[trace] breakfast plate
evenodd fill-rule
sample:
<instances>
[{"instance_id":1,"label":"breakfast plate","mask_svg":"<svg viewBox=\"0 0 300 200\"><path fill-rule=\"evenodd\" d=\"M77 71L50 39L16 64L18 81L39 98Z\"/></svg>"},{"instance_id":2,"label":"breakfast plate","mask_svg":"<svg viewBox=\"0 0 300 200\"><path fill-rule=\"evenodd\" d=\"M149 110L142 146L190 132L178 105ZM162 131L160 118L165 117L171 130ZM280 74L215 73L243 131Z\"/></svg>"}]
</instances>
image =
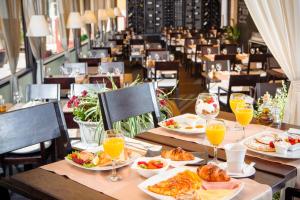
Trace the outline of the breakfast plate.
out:
<instances>
[{"instance_id":1,"label":"breakfast plate","mask_svg":"<svg viewBox=\"0 0 300 200\"><path fill-rule=\"evenodd\" d=\"M272 157L276 157L290 159L299 159L300 157L300 136L292 136L289 134L285 132L281 133L277 133L270 131L264 131L249 137L243 140L242 143L246 146L248 150L264 155L266 155Z\"/></svg>"},{"instance_id":2,"label":"breakfast plate","mask_svg":"<svg viewBox=\"0 0 300 200\"><path fill-rule=\"evenodd\" d=\"M138 185L138 188L143 191L143 192L156 199L161 200L174 200L177 198L171 195L164 195L153 192L148 189L156 184L158 184L163 181L168 181L168 179L172 178L179 175L181 173L188 171L193 173L196 174L196 168L186 167L178 167L180 168L175 168L168 170L163 173L158 174L147 179L143 182ZM244 183L240 181L233 179L238 183L237 187L228 193L224 193L224 196L222 196L222 200L229 200L233 198L241 192L244 186ZM192 187L197 187L198 189L189 192L194 192L199 191L200 194L202 190L202 192L205 191L210 191L212 190L207 190L202 188L201 184L204 184L199 177L200 181L201 182L195 183L193 182L197 182L196 177L194 180L192 176L190 180L193 185ZM184 184L179 187L184 187L187 185L185 184ZM211 182L210 185L213 184L215 184ZM217 184L219 184L219 183L214 183ZM187 198L182 198L185 199Z\"/></svg>"},{"instance_id":3,"label":"breakfast plate","mask_svg":"<svg viewBox=\"0 0 300 200\"><path fill-rule=\"evenodd\" d=\"M112 170L112 164L110 158L102 151L94 152L84 151L78 152L80 151L76 151L70 154L69 154L65 157L65 161L70 164L79 168L80 168L92 171L101 171ZM131 153L126 153L125 150L124 151L120 157L120 159L116 161L116 168L120 168L129 165L134 162L134 160L141 156L141 155L133 151L129 152ZM92 158L86 159L87 155ZM83 156L84 158L85 156L84 160L88 160L87 161L83 161Z\"/></svg>"},{"instance_id":4,"label":"breakfast plate","mask_svg":"<svg viewBox=\"0 0 300 200\"><path fill-rule=\"evenodd\" d=\"M173 131L184 134L195 134L204 133L205 131L205 120L198 116L194 114L188 114L185 114L171 118L168 119L158 123L159 126L165 129Z\"/></svg>"}]
</instances>

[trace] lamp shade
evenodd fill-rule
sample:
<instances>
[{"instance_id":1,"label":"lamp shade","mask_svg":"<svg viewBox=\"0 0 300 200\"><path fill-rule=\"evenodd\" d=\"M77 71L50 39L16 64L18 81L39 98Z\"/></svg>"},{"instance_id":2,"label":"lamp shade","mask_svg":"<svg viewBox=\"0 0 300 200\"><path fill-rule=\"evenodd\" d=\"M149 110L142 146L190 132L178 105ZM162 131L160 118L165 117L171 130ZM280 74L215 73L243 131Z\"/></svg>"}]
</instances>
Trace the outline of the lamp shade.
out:
<instances>
[{"instance_id":1,"label":"lamp shade","mask_svg":"<svg viewBox=\"0 0 300 200\"><path fill-rule=\"evenodd\" d=\"M98 16L99 20L107 20L108 18L108 17L107 13L105 9L99 9L98 12Z\"/></svg>"},{"instance_id":2,"label":"lamp shade","mask_svg":"<svg viewBox=\"0 0 300 200\"><path fill-rule=\"evenodd\" d=\"M67 24L67 28L72 29L80 29L82 26L82 20L79 12L71 12L68 17Z\"/></svg>"},{"instance_id":3,"label":"lamp shade","mask_svg":"<svg viewBox=\"0 0 300 200\"><path fill-rule=\"evenodd\" d=\"M27 33L26 35L29 37L44 37L50 34L50 33L49 29L48 24L44 16L45 15L32 15L30 19L30 20Z\"/></svg>"},{"instance_id":4,"label":"lamp shade","mask_svg":"<svg viewBox=\"0 0 300 200\"><path fill-rule=\"evenodd\" d=\"M122 17L123 16L119 8L120 7L115 7L114 10L114 16L118 17Z\"/></svg>"},{"instance_id":5,"label":"lamp shade","mask_svg":"<svg viewBox=\"0 0 300 200\"><path fill-rule=\"evenodd\" d=\"M106 11L109 18L114 18L115 17L114 13L114 9L112 8L108 8Z\"/></svg>"},{"instance_id":6,"label":"lamp shade","mask_svg":"<svg viewBox=\"0 0 300 200\"><path fill-rule=\"evenodd\" d=\"M84 23L86 24L90 24L95 23L97 22L96 17L93 11L89 10L86 10L84 13L83 17L82 18Z\"/></svg>"}]
</instances>

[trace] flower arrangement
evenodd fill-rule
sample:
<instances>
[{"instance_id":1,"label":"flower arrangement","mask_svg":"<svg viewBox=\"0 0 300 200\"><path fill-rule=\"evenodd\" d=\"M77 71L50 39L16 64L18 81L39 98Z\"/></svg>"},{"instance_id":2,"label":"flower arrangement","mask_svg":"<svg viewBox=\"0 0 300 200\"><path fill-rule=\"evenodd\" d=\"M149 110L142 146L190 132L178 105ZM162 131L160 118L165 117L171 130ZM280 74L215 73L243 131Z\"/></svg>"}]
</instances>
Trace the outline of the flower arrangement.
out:
<instances>
[{"instance_id":1,"label":"flower arrangement","mask_svg":"<svg viewBox=\"0 0 300 200\"><path fill-rule=\"evenodd\" d=\"M112 89L106 88L100 88L95 91L83 91L80 96L75 96L71 97L67 104L67 108L73 108L74 119L78 121L91 122L99 122L99 126L102 130L102 123L100 107L98 97L98 93L106 91L114 90L118 89L114 82L112 78L110 80L112 83ZM123 131L125 135L129 137L133 137L139 133L149 128L153 127L153 121L152 116L149 112L149 114L145 114L140 116L132 117L126 120L121 121L114 124L114 128L118 130ZM166 93L161 90L157 90L156 92L160 107L161 114L161 118L164 119L174 116L169 106L167 100L170 93ZM130 87L141 83L138 77L134 82L126 87Z\"/></svg>"},{"instance_id":2,"label":"flower arrangement","mask_svg":"<svg viewBox=\"0 0 300 200\"><path fill-rule=\"evenodd\" d=\"M255 111L254 112L254 116L257 118L261 115L266 105L270 106L270 107L279 109L280 117L281 120L283 120L284 112L287 101L288 91L287 92L287 87L284 81L282 81L282 88L278 89L277 90L276 95L273 97L267 92L265 95L258 99L257 103L257 107Z\"/></svg>"}]
</instances>

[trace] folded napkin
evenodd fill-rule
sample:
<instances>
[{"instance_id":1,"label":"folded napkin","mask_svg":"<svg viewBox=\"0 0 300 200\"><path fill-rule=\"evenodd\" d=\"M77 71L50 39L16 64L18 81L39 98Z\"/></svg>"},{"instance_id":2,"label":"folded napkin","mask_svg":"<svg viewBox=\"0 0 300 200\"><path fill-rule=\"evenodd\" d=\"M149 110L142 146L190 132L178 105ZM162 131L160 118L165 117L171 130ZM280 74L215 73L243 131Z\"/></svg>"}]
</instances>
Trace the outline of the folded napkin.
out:
<instances>
[{"instance_id":1,"label":"folded napkin","mask_svg":"<svg viewBox=\"0 0 300 200\"><path fill-rule=\"evenodd\" d=\"M238 188L241 183L241 182L235 179L230 178L232 179L231 180L227 182L211 182L203 181L202 184L202 188L205 190L233 190L237 188Z\"/></svg>"}]
</instances>

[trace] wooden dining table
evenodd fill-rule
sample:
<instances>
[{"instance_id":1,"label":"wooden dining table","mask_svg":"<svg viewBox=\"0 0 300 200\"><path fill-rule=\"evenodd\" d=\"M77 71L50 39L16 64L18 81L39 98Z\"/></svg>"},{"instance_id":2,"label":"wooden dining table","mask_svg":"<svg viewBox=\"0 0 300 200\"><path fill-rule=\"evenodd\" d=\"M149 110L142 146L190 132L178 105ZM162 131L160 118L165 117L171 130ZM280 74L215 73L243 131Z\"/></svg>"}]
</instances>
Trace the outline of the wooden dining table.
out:
<instances>
[{"instance_id":1,"label":"wooden dining table","mask_svg":"<svg viewBox=\"0 0 300 200\"><path fill-rule=\"evenodd\" d=\"M66 177L40 168L35 169L0 179L0 185L11 190L21 194L28 198L39 199L71 199L75 200L80 199L115 199L102 193L80 184ZM245 163L255 162L256 173L251 178L259 183L268 185L272 188L272 192L274 193L284 188L288 182L297 176L297 171L296 167L267 160L257 157L246 155ZM181 147L187 151L196 152L201 152L206 151L210 156L213 155L213 151L212 147L207 146L196 143L184 141L175 137L170 137L159 135L149 132L145 132L136 136L136 139L150 143L162 145L161 146L165 149L177 147ZM224 119L231 120L235 119L233 114L224 112L220 112L219 117ZM283 123L279 129L286 130L289 128L299 128L299 127ZM218 158L225 161L225 155L224 150L219 149L218 154Z\"/></svg>"}]
</instances>

